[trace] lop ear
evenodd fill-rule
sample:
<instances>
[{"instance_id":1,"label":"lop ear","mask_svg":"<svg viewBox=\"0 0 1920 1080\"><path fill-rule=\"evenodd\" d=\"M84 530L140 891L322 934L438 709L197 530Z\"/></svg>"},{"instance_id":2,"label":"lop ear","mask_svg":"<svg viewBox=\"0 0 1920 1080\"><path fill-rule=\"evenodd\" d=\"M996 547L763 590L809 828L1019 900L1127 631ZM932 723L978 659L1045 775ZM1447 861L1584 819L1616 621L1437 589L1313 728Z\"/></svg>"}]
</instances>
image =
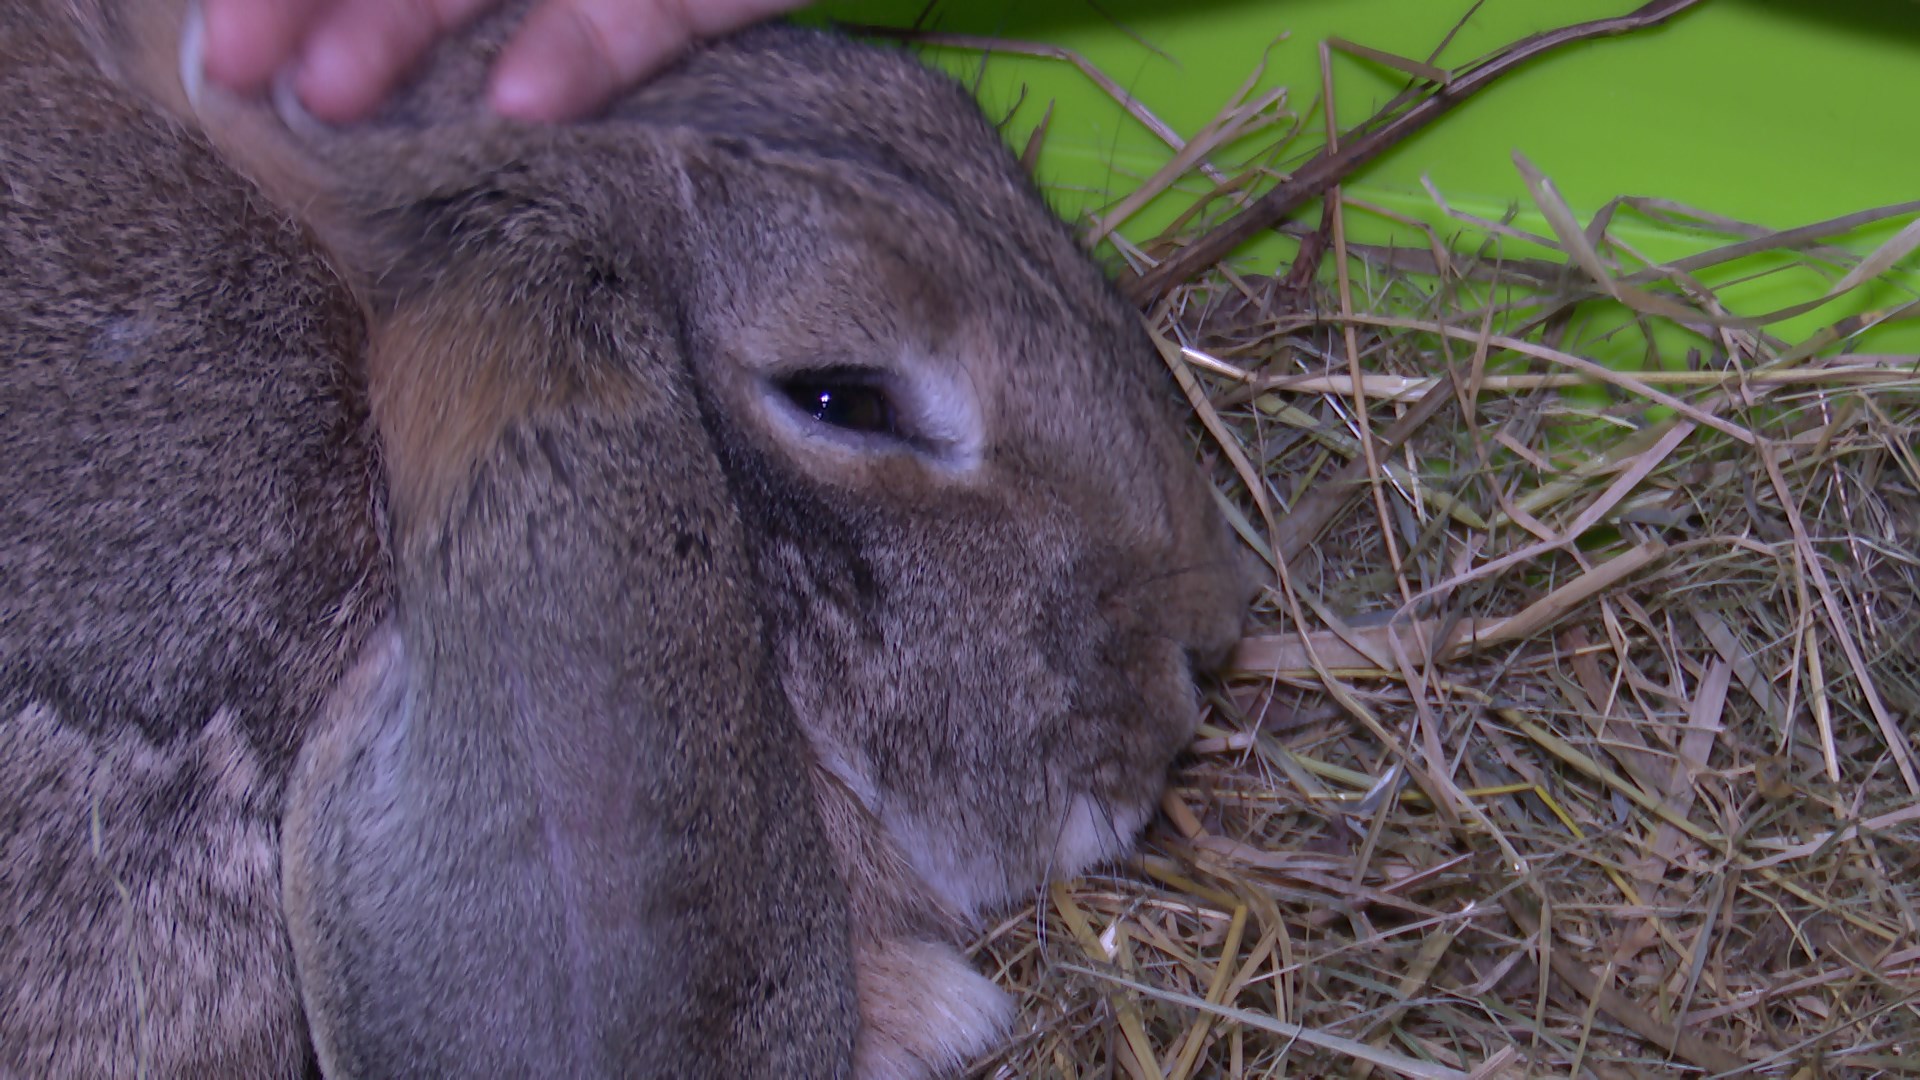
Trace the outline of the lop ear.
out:
<instances>
[{"instance_id":1,"label":"lop ear","mask_svg":"<svg viewBox=\"0 0 1920 1080\"><path fill-rule=\"evenodd\" d=\"M396 510L392 615L305 741L287 798L283 843L284 903L311 1028L327 1075L849 1076L858 1021L845 902L808 784L808 755L773 676L736 509L689 376L670 252L682 241L670 163L638 133L555 132L424 110L352 130L303 130L301 117L200 89L191 114L217 148L313 231L360 298L371 327L368 378Z\"/></svg>"}]
</instances>

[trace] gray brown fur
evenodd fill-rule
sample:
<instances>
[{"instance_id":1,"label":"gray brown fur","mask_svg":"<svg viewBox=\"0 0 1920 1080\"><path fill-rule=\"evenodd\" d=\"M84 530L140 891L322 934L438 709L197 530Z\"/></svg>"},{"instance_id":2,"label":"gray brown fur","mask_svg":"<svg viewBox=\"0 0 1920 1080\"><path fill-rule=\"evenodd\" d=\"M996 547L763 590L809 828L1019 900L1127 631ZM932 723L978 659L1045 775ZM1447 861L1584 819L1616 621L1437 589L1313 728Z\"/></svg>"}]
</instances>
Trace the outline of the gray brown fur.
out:
<instances>
[{"instance_id":1,"label":"gray brown fur","mask_svg":"<svg viewBox=\"0 0 1920 1080\"><path fill-rule=\"evenodd\" d=\"M525 129L486 116L477 91L512 11L465 34L370 125L335 133L168 83L173 5L9 0L0 8L0 406L0 892L0 1074L292 1076L310 1067L309 1023L330 1075L928 1076L949 1070L999 1034L1004 1004L952 951L966 925L1056 876L1122 850L1152 808L1195 709L1188 660L1218 655L1237 635L1244 588L1230 543L1170 418L1168 386L1136 321L1041 202L962 90L897 55L795 30L765 29L704 50L585 126ZM942 394L978 439L852 450L780 417L765 391L769 373L819 364L855 364ZM933 1003L952 1021L929 1034L910 1018Z\"/></svg>"},{"instance_id":2,"label":"gray brown fur","mask_svg":"<svg viewBox=\"0 0 1920 1080\"><path fill-rule=\"evenodd\" d=\"M387 604L374 451L355 364L363 334L354 306L300 231L270 210L201 144L185 139L132 95L99 79L58 17L34 4L0 5L0 466L0 1074L19 1077L130 1076L301 1076L309 1055L279 902L278 828L283 790L308 718Z\"/></svg>"}]
</instances>

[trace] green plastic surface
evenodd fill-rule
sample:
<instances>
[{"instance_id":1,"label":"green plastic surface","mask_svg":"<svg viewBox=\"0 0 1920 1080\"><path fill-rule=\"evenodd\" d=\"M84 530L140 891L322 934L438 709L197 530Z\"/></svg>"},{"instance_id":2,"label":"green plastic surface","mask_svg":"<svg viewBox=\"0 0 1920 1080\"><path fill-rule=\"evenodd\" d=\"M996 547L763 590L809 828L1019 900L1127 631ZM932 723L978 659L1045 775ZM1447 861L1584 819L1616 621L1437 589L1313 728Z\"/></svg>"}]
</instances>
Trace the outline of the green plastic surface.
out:
<instances>
[{"instance_id":1,"label":"green plastic surface","mask_svg":"<svg viewBox=\"0 0 1920 1080\"><path fill-rule=\"evenodd\" d=\"M1422 189L1423 177L1458 212L1547 232L1511 157L1518 150L1544 172L1583 222L1616 195L1648 196L1777 230L1920 198L1920 4L1909 0L1709 0L1659 29L1567 48L1508 76L1365 169L1343 189L1349 197L1431 225L1445 238L1480 239ZM839 0L821 9L835 19L1058 45L1079 53L1186 138L1207 124L1265 61L1261 87L1285 86L1306 130L1274 160L1281 169L1302 160L1319 141L1322 40L1335 36L1391 54L1455 67L1534 31L1632 10L1635 0L1487 0L1463 23L1469 0L1207 0L1189 3L1089 0ZM1068 62L928 47L924 55L975 83L990 114L1009 117L1006 135L1018 147L1052 104L1039 175L1057 209L1077 220L1131 191L1172 156L1168 148ZM1718 272L1711 284L1743 314L1756 314L1820 296L1838 277L1761 257ZM1344 128L1366 117L1408 83L1405 73L1335 51L1331 63L1337 117ZM1908 257L1893 276L1775 329L1790 340L1856 312L1892 311L1920 295L1920 263ZM1613 232L1653 259L1669 259L1729 242L1622 213ZM1419 231L1388 217L1349 212L1349 236L1364 242L1426 243ZM1920 353L1920 324L1908 317L1847 343L1853 348ZM1177 192L1151 205L1119 231L1137 243L1158 234L1192 198ZM1269 271L1291 257L1292 245L1270 234L1238 255L1241 266ZM1913 220L1911 214L1845 236L1843 247L1866 252ZM1238 164L1276 140L1271 132L1211 155L1224 166ZM1536 254L1507 241L1507 256Z\"/></svg>"}]
</instances>

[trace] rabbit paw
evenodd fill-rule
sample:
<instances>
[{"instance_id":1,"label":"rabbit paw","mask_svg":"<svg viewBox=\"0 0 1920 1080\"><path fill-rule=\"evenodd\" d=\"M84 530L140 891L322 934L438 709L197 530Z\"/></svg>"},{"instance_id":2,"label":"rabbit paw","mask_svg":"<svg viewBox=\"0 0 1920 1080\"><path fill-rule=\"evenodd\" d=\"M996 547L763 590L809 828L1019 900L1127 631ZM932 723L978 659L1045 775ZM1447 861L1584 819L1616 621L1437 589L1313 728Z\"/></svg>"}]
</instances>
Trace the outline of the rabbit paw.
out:
<instances>
[{"instance_id":1,"label":"rabbit paw","mask_svg":"<svg viewBox=\"0 0 1920 1080\"><path fill-rule=\"evenodd\" d=\"M896 939L861 946L855 952L862 1030L856 1054L856 1075L862 1080L920 1080L953 1074L978 1055L994 1047L1011 1024L1016 1012L1012 998L969 966L952 946L927 941Z\"/></svg>"}]
</instances>

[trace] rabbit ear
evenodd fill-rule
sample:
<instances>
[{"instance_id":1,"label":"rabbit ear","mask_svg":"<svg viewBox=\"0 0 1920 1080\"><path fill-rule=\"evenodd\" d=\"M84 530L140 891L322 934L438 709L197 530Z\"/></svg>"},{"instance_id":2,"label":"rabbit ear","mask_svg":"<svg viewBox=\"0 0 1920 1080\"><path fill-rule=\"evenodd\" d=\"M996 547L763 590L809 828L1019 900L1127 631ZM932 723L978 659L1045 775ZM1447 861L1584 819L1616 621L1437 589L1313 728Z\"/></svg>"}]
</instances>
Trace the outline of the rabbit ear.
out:
<instances>
[{"instance_id":1,"label":"rabbit ear","mask_svg":"<svg viewBox=\"0 0 1920 1080\"><path fill-rule=\"evenodd\" d=\"M287 802L282 861L286 911L310 1024L327 1075L842 1076L850 1072L858 1018L845 905L809 787L806 752L772 673L737 514L688 374L671 253L682 241L676 198L646 188L673 184L671 163L636 137L595 139L427 110L341 131L309 128L303 114L230 99L209 87L198 90L192 114L217 149L316 234L369 316L369 391L390 477L396 539L392 615L305 741Z\"/></svg>"},{"instance_id":2,"label":"rabbit ear","mask_svg":"<svg viewBox=\"0 0 1920 1080\"><path fill-rule=\"evenodd\" d=\"M285 864L288 916L309 1013L330 1076L412 1075L424 1061L449 1074L836 1076L848 1070L856 1021L844 904L807 787L806 754L771 671L737 516L655 282L515 251L501 234L437 249L444 271L375 319L374 413L395 471L397 589L392 629L338 696L289 793ZM604 235L615 223L595 219L573 227Z\"/></svg>"},{"instance_id":3,"label":"rabbit ear","mask_svg":"<svg viewBox=\"0 0 1920 1080\"><path fill-rule=\"evenodd\" d=\"M324 724L305 746L288 798L283 857L286 909L308 1015L327 1075L845 1076L857 1026L844 911L802 771L806 758L764 664L762 638L738 591L747 579L730 515L711 498L706 448L694 430L655 423L580 424L576 414L514 421L451 514L455 525L402 557L394 621L335 695ZM653 451L648 459L597 451L614 442Z\"/></svg>"}]
</instances>

